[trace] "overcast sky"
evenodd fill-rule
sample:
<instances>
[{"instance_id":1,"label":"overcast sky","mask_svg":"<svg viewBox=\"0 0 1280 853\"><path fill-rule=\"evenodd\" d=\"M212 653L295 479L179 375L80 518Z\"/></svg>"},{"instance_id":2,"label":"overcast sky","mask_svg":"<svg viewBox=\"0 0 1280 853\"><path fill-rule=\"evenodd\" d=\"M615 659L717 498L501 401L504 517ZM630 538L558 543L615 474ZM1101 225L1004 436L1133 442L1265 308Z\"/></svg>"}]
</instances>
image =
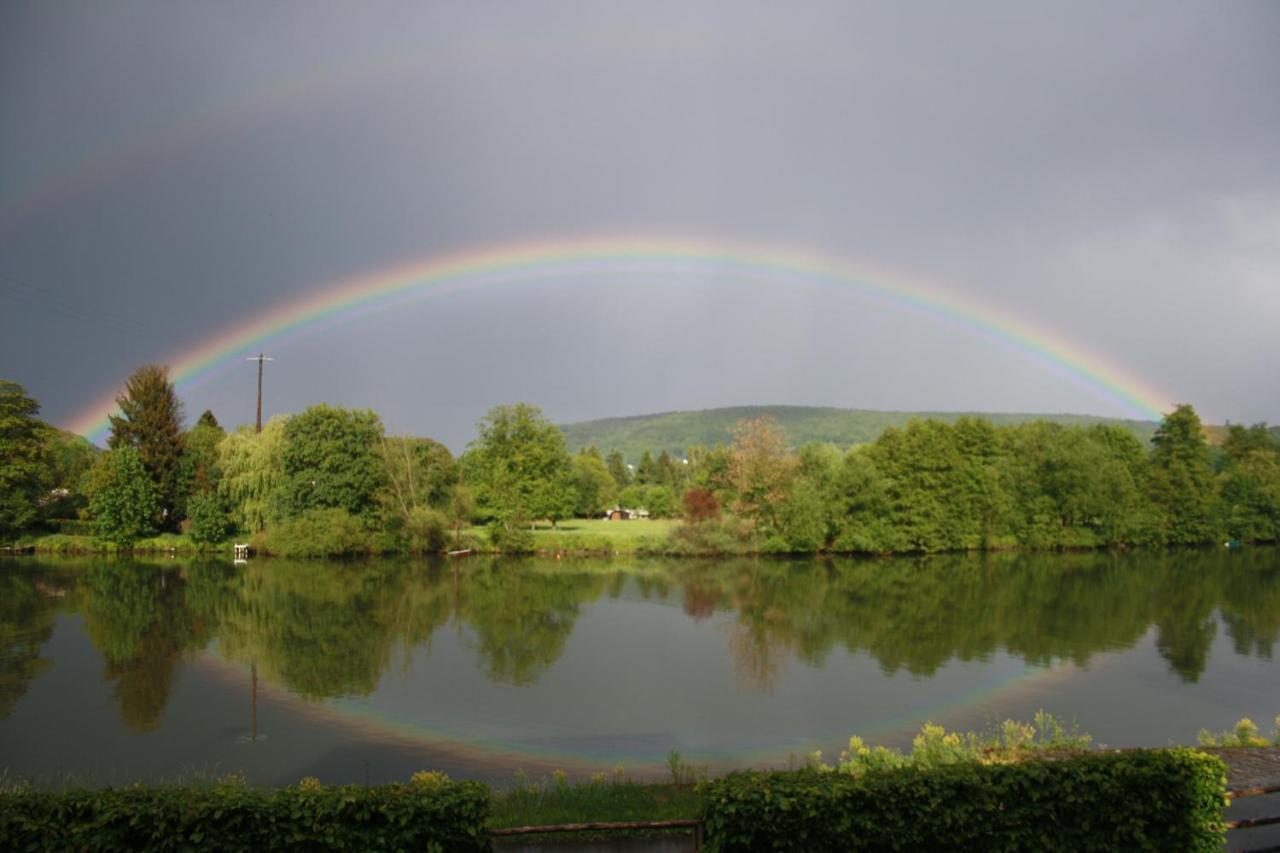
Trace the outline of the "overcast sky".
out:
<instances>
[{"instance_id":1,"label":"overcast sky","mask_svg":"<svg viewBox=\"0 0 1280 853\"><path fill-rule=\"evenodd\" d=\"M1216 420L1280 422L1280 3L696 3L91 2L12 1L0 5L0 376L24 383L53 422L66 422L143 363L170 359L241 320L350 276L461 250L605 234L658 234L802 249L821 257L902 271L1024 318ZM1109 401L965 330L832 288L761 286L724 277L628 276L603 281L563 280L517 290L461 291L366 316L274 347L267 382L267 412L296 411L316 401L378 409L390 430L437 436L459 450L490 405L527 399L557 421L749 403L1128 414ZM253 420L253 368L184 389L189 417L210 406L225 425Z\"/></svg>"}]
</instances>

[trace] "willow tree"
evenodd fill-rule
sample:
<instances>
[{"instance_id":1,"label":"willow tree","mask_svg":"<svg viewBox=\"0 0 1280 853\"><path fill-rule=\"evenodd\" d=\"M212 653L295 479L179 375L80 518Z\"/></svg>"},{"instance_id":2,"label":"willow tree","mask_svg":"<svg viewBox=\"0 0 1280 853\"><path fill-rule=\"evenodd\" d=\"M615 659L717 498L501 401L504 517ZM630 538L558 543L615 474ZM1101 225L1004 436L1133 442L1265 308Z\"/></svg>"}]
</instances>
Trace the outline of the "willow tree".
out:
<instances>
[{"instance_id":1,"label":"willow tree","mask_svg":"<svg viewBox=\"0 0 1280 853\"><path fill-rule=\"evenodd\" d=\"M240 530L249 533L257 532L280 518L280 499L285 483L284 458L286 416L278 416L265 424L261 433L256 434L251 427L245 426L225 436L218 447L218 466L221 473L217 489L226 503L233 521Z\"/></svg>"}]
</instances>

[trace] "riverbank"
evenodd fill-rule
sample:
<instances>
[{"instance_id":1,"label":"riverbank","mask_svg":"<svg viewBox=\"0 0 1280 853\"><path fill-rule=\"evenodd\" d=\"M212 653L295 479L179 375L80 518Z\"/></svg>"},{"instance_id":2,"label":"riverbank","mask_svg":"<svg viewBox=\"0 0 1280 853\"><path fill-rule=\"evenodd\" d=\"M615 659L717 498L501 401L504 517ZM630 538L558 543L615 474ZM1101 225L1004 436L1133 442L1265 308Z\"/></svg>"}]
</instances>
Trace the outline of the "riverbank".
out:
<instances>
[{"instance_id":1,"label":"riverbank","mask_svg":"<svg viewBox=\"0 0 1280 853\"><path fill-rule=\"evenodd\" d=\"M485 527L473 526L462 529L457 537L450 535L440 554L528 555L562 557L648 556L709 558L769 556L792 557L859 557L920 556L928 554L1088 552L1135 550L1160 551L1172 548L1180 550L1224 547L1220 542L1131 548L1082 539L1038 546L1014 541L992 542L981 548L937 551L911 550L892 552L793 551L768 542L756 542L733 531L702 525L688 525L678 519L614 521L599 519L571 519L554 524L539 521L530 530L530 549L507 553L493 545ZM273 544L270 536L240 536L213 543L196 542L187 534L165 533L139 540L127 549L87 534L27 533L0 552L6 555L36 554L77 556L125 554L231 557L234 542L251 542L255 556L287 557L320 555L313 554L295 555ZM355 547L326 555L330 557L375 557L412 556L401 548L371 538ZM1273 542L1242 543L1234 540L1228 546L1236 549L1245 545L1270 546Z\"/></svg>"}]
</instances>

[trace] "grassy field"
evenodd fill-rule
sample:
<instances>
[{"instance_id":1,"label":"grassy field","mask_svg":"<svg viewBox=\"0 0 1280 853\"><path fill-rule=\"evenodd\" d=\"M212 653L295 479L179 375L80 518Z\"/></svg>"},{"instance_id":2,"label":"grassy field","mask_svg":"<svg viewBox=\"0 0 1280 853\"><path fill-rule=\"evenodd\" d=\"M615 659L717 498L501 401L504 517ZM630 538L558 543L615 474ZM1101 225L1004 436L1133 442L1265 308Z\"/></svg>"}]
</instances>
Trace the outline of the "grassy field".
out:
<instances>
[{"instance_id":1,"label":"grassy field","mask_svg":"<svg viewBox=\"0 0 1280 853\"><path fill-rule=\"evenodd\" d=\"M664 538L680 524L679 519L639 519L623 521L611 521L603 519L573 519L559 522L554 530L549 523L542 522L538 524L535 530L535 537L557 534L587 534L603 536L623 542L634 541L643 537Z\"/></svg>"},{"instance_id":2,"label":"grassy field","mask_svg":"<svg viewBox=\"0 0 1280 853\"><path fill-rule=\"evenodd\" d=\"M681 522L677 519L640 519L624 521L610 521L602 519L570 519L559 522L554 529L549 522L538 522L534 529L534 546L536 550L546 552L582 552L633 553L643 550L659 550L669 535ZM472 527L463 531L464 540L474 543L483 551L489 541L484 527Z\"/></svg>"}]
</instances>

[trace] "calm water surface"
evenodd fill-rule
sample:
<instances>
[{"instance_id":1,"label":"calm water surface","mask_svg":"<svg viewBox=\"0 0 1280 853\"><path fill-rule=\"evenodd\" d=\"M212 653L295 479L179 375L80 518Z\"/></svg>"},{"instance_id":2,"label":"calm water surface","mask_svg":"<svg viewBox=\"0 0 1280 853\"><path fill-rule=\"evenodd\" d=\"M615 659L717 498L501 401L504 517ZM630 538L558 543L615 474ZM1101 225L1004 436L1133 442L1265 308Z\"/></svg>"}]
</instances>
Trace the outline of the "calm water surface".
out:
<instances>
[{"instance_id":1,"label":"calm water surface","mask_svg":"<svg viewBox=\"0 0 1280 853\"><path fill-rule=\"evenodd\" d=\"M1113 746L1193 742L1198 728L1225 729L1243 715L1268 725L1280 709L1280 669L1272 656L1280 635L1280 550L1259 548L1235 552L948 557L913 560L467 560L444 563L255 561L241 568L219 562L16 559L0 561L0 775L102 784L243 772L250 782L284 784L312 774L328 782L394 781L424 767L499 782L560 767L575 773L624 766L632 776L658 774L670 749L712 769L781 763L819 749L832 758L853 733L874 742L905 745L925 720L970 730L1046 708Z\"/></svg>"}]
</instances>

